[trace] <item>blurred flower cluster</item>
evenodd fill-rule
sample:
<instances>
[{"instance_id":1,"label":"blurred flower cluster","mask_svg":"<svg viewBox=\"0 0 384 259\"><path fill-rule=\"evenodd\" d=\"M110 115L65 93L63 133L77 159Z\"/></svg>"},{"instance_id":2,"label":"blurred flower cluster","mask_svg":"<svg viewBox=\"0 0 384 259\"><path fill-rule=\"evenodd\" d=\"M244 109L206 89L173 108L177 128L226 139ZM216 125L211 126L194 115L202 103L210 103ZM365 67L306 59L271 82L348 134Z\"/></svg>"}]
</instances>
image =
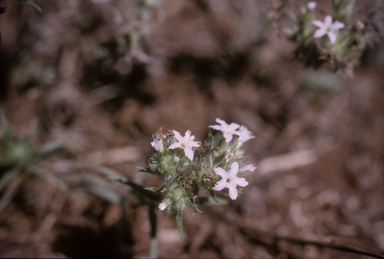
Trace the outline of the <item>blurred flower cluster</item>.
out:
<instances>
[{"instance_id":1,"label":"blurred flower cluster","mask_svg":"<svg viewBox=\"0 0 384 259\"><path fill-rule=\"evenodd\" d=\"M356 18L355 4L355 0L334 0L332 4L332 14L328 14L324 11L318 10L317 3L312 1L301 7L300 12L296 15L291 13L291 19L293 23L293 28L285 31L286 36L297 44L294 54L297 59L301 61L307 66L312 66L316 68L325 67L332 71L342 70L347 73L351 74L354 68L358 63L359 59L366 44L364 33L364 24ZM320 19L316 19L317 13L322 14L326 14L324 18Z\"/></svg>"},{"instance_id":2,"label":"blurred flower cluster","mask_svg":"<svg viewBox=\"0 0 384 259\"><path fill-rule=\"evenodd\" d=\"M235 123L227 124L224 120L216 119L217 124L209 127L217 131L216 134L209 133L207 140L202 143L196 140L190 131L186 131L184 136L174 130L164 135L161 128L153 137L154 139L151 144L156 150L155 154L149 158L149 168L141 168L142 171L150 172L164 177L164 184L160 187L149 189L162 193L164 198L159 206L159 210L166 210L168 215L175 212L178 227L181 237L182 229L182 218L181 214L186 206L190 208L195 212L200 211L197 206L199 199L199 190L202 188L208 190L213 200L219 203L215 197L214 191L220 191L229 195L232 200L236 199L248 182L240 176L249 171L253 171L257 168L252 164L244 165L245 158L243 155L242 144L250 139L254 138L251 132L244 126Z\"/></svg>"}]
</instances>

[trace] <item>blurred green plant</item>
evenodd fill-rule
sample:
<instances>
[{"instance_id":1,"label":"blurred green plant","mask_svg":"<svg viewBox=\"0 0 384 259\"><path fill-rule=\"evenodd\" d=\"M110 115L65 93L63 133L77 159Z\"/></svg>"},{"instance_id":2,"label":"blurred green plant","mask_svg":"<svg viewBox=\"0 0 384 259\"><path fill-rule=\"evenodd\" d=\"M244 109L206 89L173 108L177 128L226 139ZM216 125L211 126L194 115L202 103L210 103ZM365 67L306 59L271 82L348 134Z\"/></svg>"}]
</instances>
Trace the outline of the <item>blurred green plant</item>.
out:
<instances>
[{"instance_id":1,"label":"blurred green plant","mask_svg":"<svg viewBox=\"0 0 384 259\"><path fill-rule=\"evenodd\" d=\"M53 141L40 145L38 139L37 120L32 120L28 136L23 138L15 136L3 112L0 110L0 214L18 192L21 186L32 176L37 176L45 181L55 185L65 193L72 193L76 194L80 193L91 194L109 202L124 206L127 199L127 192L132 194L139 198L142 203L150 205L150 216L152 225L156 226L156 216L154 213L154 209L161 200L161 195L155 193L144 188L130 180L115 170L101 166L88 166L56 174L46 170L46 165L50 157L54 156L73 156L61 143ZM122 191L117 188L115 180L124 186L126 191ZM151 249L153 257L156 257L155 243ZM101 175L94 174L96 172L101 173Z\"/></svg>"},{"instance_id":2,"label":"blurred green plant","mask_svg":"<svg viewBox=\"0 0 384 259\"><path fill-rule=\"evenodd\" d=\"M26 138L21 138L13 136L11 128L3 112L0 112L0 125L1 129L0 140L0 212L7 206L17 192L19 187L27 180L30 175L34 175L57 186L62 192L83 193L92 194L109 202L120 204L124 199L126 195L116 190L111 182L104 177L105 176L114 180L118 179L126 184L131 184L124 176L113 170L99 166L84 167L80 169L76 169L58 174L48 172L45 167L48 158L52 156L74 156L59 142L53 141L42 145L38 145L37 136L38 138L37 122L34 118L31 122L30 133ZM141 189L132 183L132 192ZM90 172L100 172L104 176L99 176Z\"/></svg>"},{"instance_id":3,"label":"blurred green plant","mask_svg":"<svg viewBox=\"0 0 384 259\"><path fill-rule=\"evenodd\" d=\"M297 44L294 54L295 58L302 62L307 66L311 66L317 68L324 67L333 72L341 70L352 76L353 70L358 64L363 51L366 45L364 25L361 20L356 19L355 0L335 0L332 4L333 14L325 16L324 22L315 19L316 1L309 2L306 6L302 6L298 15L291 14L291 19L294 27L283 32L289 39Z\"/></svg>"},{"instance_id":4,"label":"blurred green plant","mask_svg":"<svg viewBox=\"0 0 384 259\"><path fill-rule=\"evenodd\" d=\"M1 128L0 143L0 212L6 207L16 193L20 185L32 174L53 182L63 191L67 191L68 189L67 185L61 180L53 175L48 173L41 165L44 159L62 147L61 143L55 142L50 142L40 146L36 144L38 131L37 128L37 120L31 120L30 135L25 138L20 138L16 137L11 134L11 129L3 112L0 112L0 124Z\"/></svg>"},{"instance_id":5,"label":"blurred green plant","mask_svg":"<svg viewBox=\"0 0 384 259\"><path fill-rule=\"evenodd\" d=\"M331 72L322 70L323 71L312 71L314 72L308 74L303 80L301 84L302 85L304 89L314 92L327 93L335 92L341 89L342 85L342 81L339 76Z\"/></svg>"},{"instance_id":6,"label":"blurred green plant","mask_svg":"<svg viewBox=\"0 0 384 259\"><path fill-rule=\"evenodd\" d=\"M124 184L126 190L135 195L145 204L149 204L149 201L157 201L152 193L146 190L142 187L130 181L124 176L114 170L100 166L89 166L58 173L48 170L50 164L51 158L66 158L75 156L70 151L66 150L65 146L58 142L54 141L43 144L39 144L38 137L37 120L33 119L31 122L30 131L27 137L22 138L14 135L10 126L2 110L0 113L0 213L4 210L14 197L20 190L21 186L26 183L35 176L50 184L55 185L58 189L64 193L79 194L89 194L100 198L110 203L118 204L126 207L127 193L123 188L117 188L116 183L109 180L110 179L117 180ZM101 173L101 175L95 174L95 172Z\"/></svg>"}]
</instances>

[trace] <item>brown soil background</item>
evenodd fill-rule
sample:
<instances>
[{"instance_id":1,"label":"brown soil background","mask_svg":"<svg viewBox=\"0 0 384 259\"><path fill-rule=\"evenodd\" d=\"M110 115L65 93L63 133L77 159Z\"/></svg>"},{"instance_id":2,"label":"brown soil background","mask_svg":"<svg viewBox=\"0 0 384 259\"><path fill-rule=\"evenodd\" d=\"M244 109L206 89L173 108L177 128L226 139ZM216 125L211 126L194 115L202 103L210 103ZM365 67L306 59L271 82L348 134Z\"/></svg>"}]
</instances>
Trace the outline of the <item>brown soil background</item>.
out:
<instances>
[{"instance_id":1,"label":"brown soil background","mask_svg":"<svg viewBox=\"0 0 384 259\"><path fill-rule=\"evenodd\" d=\"M94 164L108 166L146 186L159 186L162 179L143 173L137 173L136 166L146 166L146 158L152 154L151 135L161 126L165 132L172 129L184 132L188 129L202 141L217 118L245 125L256 137L244 145L249 162L255 163L259 168L245 176L250 183L239 198L223 206L201 206L202 213L193 214L188 208L184 213L184 233L180 241L173 214L167 218L157 210L159 257L167 258L369 258L365 256L309 245L301 246L282 241L264 242L243 231L241 226L281 235L311 239L358 247L384 254L384 99L383 48L369 46L363 55L362 66L356 70L353 77L339 73L336 83L339 87L330 91L309 89L308 78L317 73L292 60L293 44L284 39L268 20L284 1L224 0L220 1L162 0L162 11L150 10L151 17L144 26L137 19L139 12L137 1L101 0L34 1L43 9L41 13L27 4L8 0L1 3L8 11L0 16L2 43L0 50L0 105L17 135L27 136L31 118L39 118L40 143L57 140L65 144L66 148L77 154L77 158L55 158L43 163L52 174L60 174L81 165ZM63 193L53 185L31 176L22 186L12 201L0 215L0 257L60 257L125 258L149 256L149 226L148 207L132 196L121 206L86 193ZM138 43L131 52L120 52L115 36L124 36L133 28L137 28ZM319 9L329 11L331 1L322 1Z\"/></svg>"}]
</instances>

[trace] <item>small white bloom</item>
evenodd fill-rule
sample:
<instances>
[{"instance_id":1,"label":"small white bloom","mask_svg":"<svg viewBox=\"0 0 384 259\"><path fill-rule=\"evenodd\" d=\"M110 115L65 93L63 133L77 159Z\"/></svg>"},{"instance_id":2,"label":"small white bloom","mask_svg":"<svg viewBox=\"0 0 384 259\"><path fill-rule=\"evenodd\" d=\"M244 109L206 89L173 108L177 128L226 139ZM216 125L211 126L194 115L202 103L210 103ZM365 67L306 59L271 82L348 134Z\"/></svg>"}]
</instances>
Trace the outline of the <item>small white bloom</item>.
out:
<instances>
[{"instance_id":1,"label":"small white bloom","mask_svg":"<svg viewBox=\"0 0 384 259\"><path fill-rule=\"evenodd\" d=\"M152 147L156 149L156 150L160 152L164 151L164 147L162 139L158 140L156 139L155 138L153 142L151 142Z\"/></svg>"},{"instance_id":2,"label":"small white bloom","mask_svg":"<svg viewBox=\"0 0 384 259\"><path fill-rule=\"evenodd\" d=\"M229 143L232 139L234 134L236 134L236 130L241 126L239 124L233 123L229 124L229 125L224 121L218 118L217 117L216 122L222 125L213 125L208 127L224 132L223 133L223 135L227 143Z\"/></svg>"},{"instance_id":3,"label":"small white bloom","mask_svg":"<svg viewBox=\"0 0 384 259\"><path fill-rule=\"evenodd\" d=\"M237 174L239 170L239 165L237 162L233 162L235 163L232 163L230 171L226 172L224 169L220 168L214 168L215 173L220 176L221 176L222 179L216 183L216 184L212 189L217 191L221 191L222 189L227 188L229 189L229 195L232 200L236 199L238 195L238 192L236 186L238 185L244 187L248 185L248 182L243 178L237 177Z\"/></svg>"},{"instance_id":4,"label":"small white bloom","mask_svg":"<svg viewBox=\"0 0 384 259\"><path fill-rule=\"evenodd\" d=\"M344 24L336 20L333 24L332 21L332 17L329 15L327 15L324 20L324 22L317 20L312 21L313 24L320 28L314 33L314 38L319 38L325 36L323 35L328 35L329 39L333 45L336 41L336 35L335 31L336 31L344 27Z\"/></svg>"},{"instance_id":5,"label":"small white bloom","mask_svg":"<svg viewBox=\"0 0 384 259\"><path fill-rule=\"evenodd\" d=\"M194 155L192 148L200 146L201 145L197 142L193 141L194 137L195 136L191 136L191 133L188 129L186 132L184 137L182 137L180 133L174 130L173 131L174 135L178 142L176 142L169 146L169 149L181 148L184 149L185 156L187 156L192 162Z\"/></svg>"},{"instance_id":6,"label":"small white bloom","mask_svg":"<svg viewBox=\"0 0 384 259\"><path fill-rule=\"evenodd\" d=\"M245 172L252 171L252 172L258 167L253 166L255 165L251 163L247 165L243 167L242 167L240 171Z\"/></svg>"},{"instance_id":7,"label":"small white bloom","mask_svg":"<svg viewBox=\"0 0 384 259\"><path fill-rule=\"evenodd\" d=\"M166 209L167 205L165 202L163 202L159 204L159 208L161 211L165 209Z\"/></svg>"},{"instance_id":8,"label":"small white bloom","mask_svg":"<svg viewBox=\"0 0 384 259\"><path fill-rule=\"evenodd\" d=\"M317 7L317 3L314 1L312 1L307 4L308 9L313 10Z\"/></svg>"},{"instance_id":9,"label":"small white bloom","mask_svg":"<svg viewBox=\"0 0 384 259\"><path fill-rule=\"evenodd\" d=\"M239 136L239 145L240 145L245 142L249 140L250 139L254 138L255 137L251 134L253 133L249 131L245 126L242 126L238 129L239 130L234 133Z\"/></svg>"}]
</instances>

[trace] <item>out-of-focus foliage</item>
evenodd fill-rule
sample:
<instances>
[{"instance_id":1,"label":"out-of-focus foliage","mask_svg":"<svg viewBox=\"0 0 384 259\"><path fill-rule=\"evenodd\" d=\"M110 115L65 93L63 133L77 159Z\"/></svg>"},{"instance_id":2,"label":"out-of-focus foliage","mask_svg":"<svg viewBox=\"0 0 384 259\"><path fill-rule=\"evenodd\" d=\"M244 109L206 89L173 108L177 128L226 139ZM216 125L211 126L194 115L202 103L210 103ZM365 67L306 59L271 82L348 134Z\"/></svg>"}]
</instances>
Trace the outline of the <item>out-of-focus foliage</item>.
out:
<instances>
[{"instance_id":1,"label":"out-of-focus foliage","mask_svg":"<svg viewBox=\"0 0 384 259\"><path fill-rule=\"evenodd\" d=\"M0 201L0 213L10 201L17 191L18 188L29 175L33 174L48 180L52 180L60 189L64 191L68 190L67 185L61 180L53 175L48 173L42 166L44 159L62 147L61 143L54 142L50 142L43 145L38 145L37 134L37 121L33 119L31 123L30 134L27 138L21 138L13 135L12 130L3 113L1 113L0 124L1 128L0 143L0 192L1 196Z\"/></svg>"},{"instance_id":2,"label":"out-of-focus foliage","mask_svg":"<svg viewBox=\"0 0 384 259\"><path fill-rule=\"evenodd\" d=\"M356 8L354 1L339 0L341 1L333 1L332 8L332 12L331 16L335 22L344 26L334 32L330 30L326 29L323 35L316 39L315 27L314 23L321 21L316 20L316 16L326 13L318 8L309 5L301 7L299 13L290 15L293 24L293 28L287 29L284 33L289 39L297 44L294 54L295 58L302 62L307 66L318 68L324 67L331 71L335 71L340 70L350 75L353 75L353 70L359 63L362 53L366 46L366 35L365 28L366 26L357 14L360 10ZM335 42L330 41L327 34L334 34Z\"/></svg>"}]
</instances>

